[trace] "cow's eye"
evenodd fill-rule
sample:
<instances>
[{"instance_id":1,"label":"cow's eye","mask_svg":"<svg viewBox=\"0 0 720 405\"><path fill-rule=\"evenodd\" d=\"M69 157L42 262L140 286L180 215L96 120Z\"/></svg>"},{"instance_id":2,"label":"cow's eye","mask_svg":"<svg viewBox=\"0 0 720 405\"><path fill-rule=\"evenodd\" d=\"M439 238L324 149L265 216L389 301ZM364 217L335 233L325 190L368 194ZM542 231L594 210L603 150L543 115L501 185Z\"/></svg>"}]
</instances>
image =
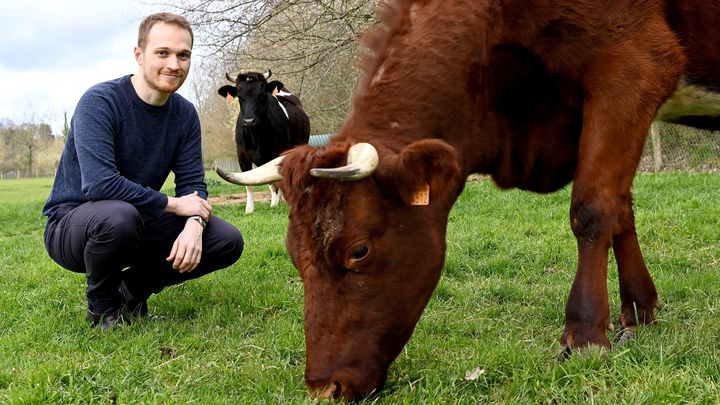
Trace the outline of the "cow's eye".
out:
<instances>
[{"instance_id":1,"label":"cow's eye","mask_svg":"<svg viewBox=\"0 0 720 405\"><path fill-rule=\"evenodd\" d=\"M351 250L350 257L354 260L358 260L362 259L368 255L369 251L369 247L366 245L358 245Z\"/></svg>"},{"instance_id":2,"label":"cow's eye","mask_svg":"<svg viewBox=\"0 0 720 405\"><path fill-rule=\"evenodd\" d=\"M355 271L357 272L366 267L372 259L374 252L372 249L372 244L367 240L361 240L348 246L345 255L344 265L346 269Z\"/></svg>"}]
</instances>

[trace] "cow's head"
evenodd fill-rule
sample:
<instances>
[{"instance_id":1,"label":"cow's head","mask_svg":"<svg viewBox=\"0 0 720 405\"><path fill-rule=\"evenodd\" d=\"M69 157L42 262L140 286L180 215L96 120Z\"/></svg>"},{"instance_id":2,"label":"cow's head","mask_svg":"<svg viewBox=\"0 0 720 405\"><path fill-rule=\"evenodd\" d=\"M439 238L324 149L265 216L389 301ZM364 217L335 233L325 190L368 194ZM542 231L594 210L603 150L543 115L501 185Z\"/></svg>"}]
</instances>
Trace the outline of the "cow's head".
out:
<instances>
[{"instance_id":1,"label":"cow's head","mask_svg":"<svg viewBox=\"0 0 720 405\"><path fill-rule=\"evenodd\" d=\"M252 127L261 123L263 118L267 116L268 102L268 96L273 93L276 89L280 89L284 86L281 82L277 81L268 82L267 79L271 76L272 72L268 69L265 73L251 72L238 74L235 80L226 72L226 79L236 84L234 86L226 85L219 88L218 92L221 96L229 98L238 97L241 109L242 124L247 127Z\"/></svg>"},{"instance_id":2,"label":"cow's head","mask_svg":"<svg viewBox=\"0 0 720 405\"><path fill-rule=\"evenodd\" d=\"M218 171L226 180L240 184L259 184L280 180L290 208L286 247L304 283L306 358L305 378L310 395L326 398L357 399L383 387L389 366L407 342L437 283L444 263L447 216L464 183L456 151L441 140L423 140L412 143L400 150L372 146L366 143L335 143L323 148L302 146L253 171L230 174Z\"/></svg>"}]
</instances>

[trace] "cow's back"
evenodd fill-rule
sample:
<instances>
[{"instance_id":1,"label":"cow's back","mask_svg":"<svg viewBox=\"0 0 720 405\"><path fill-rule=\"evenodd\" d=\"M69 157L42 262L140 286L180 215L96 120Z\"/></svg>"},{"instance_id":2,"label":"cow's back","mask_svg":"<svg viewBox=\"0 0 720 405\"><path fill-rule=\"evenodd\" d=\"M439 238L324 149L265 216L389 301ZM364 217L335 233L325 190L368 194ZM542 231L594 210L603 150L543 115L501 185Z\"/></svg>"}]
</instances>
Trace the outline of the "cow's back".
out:
<instances>
[{"instance_id":1,"label":"cow's back","mask_svg":"<svg viewBox=\"0 0 720 405\"><path fill-rule=\"evenodd\" d=\"M694 0L669 0L666 13L668 23L676 34L687 60L685 72L677 91L661 108L658 115L659 120L687 125L710 130L720 130L720 3L712 1Z\"/></svg>"},{"instance_id":2,"label":"cow's back","mask_svg":"<svg viewBox=\"0 0 720 405\"><path fill-rule=\"evenodd\" d=\"M308 143L310 134L310 127L309 118L305 112L299 98L293 94L285 95L279 94L277 97L278 101L284 106L288 114L290 129L290 147Z\"/></svg>"},{"instance_id":3,"label":"cow's back","mask_svg":"<svg viewBox=\"0 0 720 405\"><path fill-rule=\"evenodd\" d=\"M720 3L715 1L697 0L672 0L668 2L667 19L672 29L676 32L687 58L687 80L692 83L702 84L720 91Z\"/></svg>"}]
</instances>

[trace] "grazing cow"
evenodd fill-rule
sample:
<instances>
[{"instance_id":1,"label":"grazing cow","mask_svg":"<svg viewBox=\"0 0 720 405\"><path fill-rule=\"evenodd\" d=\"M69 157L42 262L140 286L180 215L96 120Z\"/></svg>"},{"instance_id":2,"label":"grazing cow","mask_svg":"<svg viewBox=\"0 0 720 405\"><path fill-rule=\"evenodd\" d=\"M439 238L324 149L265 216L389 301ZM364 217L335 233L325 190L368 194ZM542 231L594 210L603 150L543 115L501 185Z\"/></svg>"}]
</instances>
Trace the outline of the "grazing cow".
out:
<instances>
[{"instance_id":1,"label":"grazing cow","mask_svg":"<svg viewBox=\"0 0 720 405\"><path fill-rule=\"evenodd\" d=\"M226 74L226 78L236 85L225 85L217 90L220 95L229 99L237 97L242 111L237 118L235 137L238 161L242 171L249 171L253 165L262 165L294 146L308 143L310 127L308 118L299 99L288 91L280 81L266 82L272 73L269 69L265 74L253 72L239 74L235 79ZM253 187L248 185L247 194L246 213L252 213L254 209ZM271 206L276 206L282 195L270 184L272 197Z\"/></svg>"},{"instance_id":2,"label":"grazing cow","mask_svg":"<svg viewBox=\"0 0 720 405\"><path fill-rule=\"evenodd\" d=\"M560 341L567 352L591 346L608 348L612 345L605 333L611 322L607 286L608 252L611 247L618 265L621 304L620 321L627 339L638 325L653 323L658 295L641 253L633 217L631 186L651 122L661 106L680 84L679 105L698 99L681 96L682 91L701 90L717 103L704 109L702 114L719 114L716 92L720 87L720 3L697 0L539 0L517 1L483 0L390 0L381 9L381 23L366 36L369 51L362 66L362 77L345 124L325 148L301 146L251 173L222 175L244 185L280 180L290 207L286 248L304 283L306 358L305 380L310 393L326 398L357 399L382 387L389 366L407 342L438 281L444 262L448 214L471 172L490 174L498 186L548 193L573 181L569 215L578 250L577 271L565 309L565 328ZM680 120L681 115L669 104L661 110L667 119Z\"/></svg>"}]
</instances>

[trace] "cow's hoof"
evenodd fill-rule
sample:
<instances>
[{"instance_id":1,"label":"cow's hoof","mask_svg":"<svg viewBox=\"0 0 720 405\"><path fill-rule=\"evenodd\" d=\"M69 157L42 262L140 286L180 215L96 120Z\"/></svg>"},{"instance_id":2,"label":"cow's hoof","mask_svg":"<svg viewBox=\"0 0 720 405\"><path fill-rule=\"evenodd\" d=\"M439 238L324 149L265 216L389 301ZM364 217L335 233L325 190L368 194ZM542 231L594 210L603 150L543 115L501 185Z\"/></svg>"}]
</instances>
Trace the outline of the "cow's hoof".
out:
<instances>
[{"instance_id":1,"label":"cow's hoof","mask_svg":"<svg viewBox=\"0 0 720 405\"><path fill-rule=\"evenodd\" d=\"M573 355L580 353L585 353L594 352L596 348L600 349L606 352L611 348L611 342L604 333L597 329L583 330L581 331L570 328L565 330L561 338L561 352L557 356L559 360L563 360Z\"/></svg>"},{"instance_id":2,"label":"cow's hoof","mask_svg":"<svg viewBox=\"0 0 720 405\"><path fill-rule=\"evenodd\" d=\"M636 325L631 327L627 327L622 329L615 337L615 341L617 345L622 345L635 338L637 333L637 329Z\"/></svg>"},{"instance_id":3,"label":"cow's hoof","mask_svg":"<svg viewBox=\"0 0 720 405\"><path fill-rule=\"evenodd\" d=\"M556 359L560 362L567 360L572 357L580 356L581 358L598 356L599 357L606 357L610 351L609 347L594 345L589 345L587 346L572 348L565 346L562 347L560 352L556 355Z\"/></svg>"},{"instance_id":4,"label":"cow's hoof","mask_svg":"<svg viewBox=\"0 0 720 405\"><path fill-rule=\"evenodd\" d=\"M560 351L556 356L556 360L560 362L564 361L568 359L572 356L573 352L571 348L566 346L562 346Z\"/></svg>"}]
</instances>

